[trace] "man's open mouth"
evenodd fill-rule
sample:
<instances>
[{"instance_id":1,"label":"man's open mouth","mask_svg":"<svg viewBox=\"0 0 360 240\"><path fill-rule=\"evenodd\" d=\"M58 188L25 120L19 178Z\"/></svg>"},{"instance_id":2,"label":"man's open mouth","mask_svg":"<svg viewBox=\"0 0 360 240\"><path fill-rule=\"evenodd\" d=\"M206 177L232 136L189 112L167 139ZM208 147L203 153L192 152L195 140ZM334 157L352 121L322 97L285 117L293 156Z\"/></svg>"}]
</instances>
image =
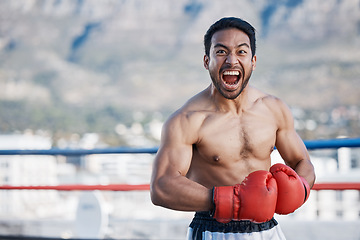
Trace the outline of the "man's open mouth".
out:
<instances>
[{"instance_id":1,"label":"man's open mouth","mask_svg":"<svg viewBox=\"0 0 360 240\"><path fill-rule=\"evenodd\" d=\"M227 70L223 72L222 77L224 83L228 88L232 88L236 86L239 82L241 74L240 71L236 70Z\"/></svg>"}]
</instances>

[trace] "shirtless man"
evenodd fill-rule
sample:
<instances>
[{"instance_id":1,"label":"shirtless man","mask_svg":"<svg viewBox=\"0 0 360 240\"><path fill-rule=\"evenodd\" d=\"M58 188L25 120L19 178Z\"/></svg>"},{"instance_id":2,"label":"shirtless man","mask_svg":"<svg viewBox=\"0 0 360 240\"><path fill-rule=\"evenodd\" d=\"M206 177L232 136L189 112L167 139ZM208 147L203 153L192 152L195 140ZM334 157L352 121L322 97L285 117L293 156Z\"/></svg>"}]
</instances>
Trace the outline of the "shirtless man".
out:
<instances>
[{"instance_id":1,"label":"shirtless man","mask_svg":"<svg viewBox=\"0 0 360 240\"><path fill-rule=\"evenodd\" d=\"M238 18L224 18L211 25L204 38L205 51L204 66L209 72L212 82L207 88L193 97L181 108L172 115L163 126L161 145L155 159L151 183L151 198L154 204L176 210L197 212L188 230L188 239L222 239L227 234L232 239L285 239L277 222L273 217L274 213L287 214L294 211L305 202L315 179L314 169L305 146L295 131L291 111L281 100L247 84L256 65L255 44L255 29L248 23ZM270 155L275 146L286 164L277 164L272 167Z\"/></svg>"}]
</instances>

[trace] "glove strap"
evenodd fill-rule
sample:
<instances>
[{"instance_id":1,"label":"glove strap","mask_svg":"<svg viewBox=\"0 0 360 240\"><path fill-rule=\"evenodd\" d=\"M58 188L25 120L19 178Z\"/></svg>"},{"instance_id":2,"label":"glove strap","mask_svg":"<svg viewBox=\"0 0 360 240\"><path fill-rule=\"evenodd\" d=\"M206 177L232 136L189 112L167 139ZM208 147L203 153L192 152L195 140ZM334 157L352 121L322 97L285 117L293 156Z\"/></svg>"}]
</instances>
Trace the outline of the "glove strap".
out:
<instances>
[{"instance_id":1,"label":"glove strap","mask_svg":"<svg viewBox=\"0 0 360 240\"><path fill-rule=\"evenodd\" d=\"M305 192L304 203L306 202L310 194L310 187L307 181L303 177L299 176L303 184Z\"/></svg>"},{"instance_id":2,"label":"glove strap","mask_svg":"<svg viewBox=\"0 0 360 240\"><path fill-rule=\"evenodd\" d=\"M213 217L218 221L224 223L230 222L232 220L233 216L233 206L234 190L233 186L223 186L219 187L214 187L213 190L213 200L214 204Z\"/></svg>"}]
</instances>

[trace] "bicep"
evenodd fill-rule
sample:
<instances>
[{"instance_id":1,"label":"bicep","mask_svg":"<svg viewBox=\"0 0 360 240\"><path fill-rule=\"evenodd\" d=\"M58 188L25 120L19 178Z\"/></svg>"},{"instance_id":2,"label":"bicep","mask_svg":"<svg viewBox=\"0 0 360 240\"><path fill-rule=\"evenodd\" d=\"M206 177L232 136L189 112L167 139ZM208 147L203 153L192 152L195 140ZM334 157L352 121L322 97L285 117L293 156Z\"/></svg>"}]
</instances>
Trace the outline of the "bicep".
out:
<instances>
[{"instance_id":1,"label":"bicep","mask_svg":"<svg viewBox=\"0 0 360 240\"><path fill-rule=\"evenodd\" d=\"M294 120L292 114L290 110L284 103L280 103L278 111L281 112L277 115L278 127L276 138L276 147L284 160L286 164L295 169L298 163L303 160L309 160L309 156L306 148L302 140L297 133L294 127Z\"/></svg>"},{"instance_id":2,"label":"bicep","mask_svg":"<svg viewBox=\"0 0 360 240\"><path fill-rule=\"evenodd\" d=\"M153 204L177 210L190 211L203 211L211 209L211 191L203 186L193 181L189 180L186 176L191 164L192 156L192 146L196 138L196 133L194 133L195 128L185 128L176 124L166 125L163 131L162 142L155 159L151 181L151 186L150 191Z\"/></svg>"},{"instance_id":3,"label":"bicep","mask_svg":"<svg viewBox=\"0 0 360 240\"><path fill-rule=\"evenodd\" d=\"M190 166L192 155L192 151L191 146L184 144L177 144L176 146L172 146L169 142L160 147L154 161L154 173L159 177L166 176L173 177L180 176L185 176Z\"/></svg>"},{"instance_id":4,"label":"bicep","mask_svg":"<svg viewBox=\"0 0 360 240\"><path fill-rule=\"evenodd\" d=\"M278 150L285 163L294 169L295 169L298 163L303 160L309 160L309 156L306 148L303 142L299 136L295 131L296 130L282 130L278 132L276 142L276 147Z\"/></svg>"},{"instance_id":5,"label":"bicep","mask_svg":"<svg viewBox=\"0 0 360 240\"><path fill-rule=\"evenodd\" d=\"M305 145L300 137L295 130L294 125L294 120L291 112L289 108L282 102L279 100L275 111L278 124L278 128L276 136L276 141L275 145L286 164L295 170L297 174L305 178L308 182L311 187L313 186L315 179L315 175L314 168L310 160L309 154L307 150Z\"/></svg>"},{"instance_id":6,"label":"bicep","mask_svg":"<svg viewBox=\"0 0 360 240\"><path fill-rule=\"evenodd\" d=\"M168 177L173 178L179 176L185 176L190 166L192 157L192 143L191 138L188 137L189 133L183 131L183 126L179 123L177 118L166 123L163 128L162 133L162 138L160 147L154 161L153 174L153 180L158 179L162 177Z\"/></svg>"},{"instance_id":7,"label":"bicep","mask_svg":"<svg viewBox=\"0 0 360 240\"><path fill-rule=\"evenodd\" d=\"M311 188L315 181L315 173L314 168L310 160L310 157L307 150L305 145L301 139L296 133L295 131L284 131L279 134L277 142L277 147L280 154L286 164L296 171L298 175L304 177L307 181Z\"/></svg>"}]
</instances>

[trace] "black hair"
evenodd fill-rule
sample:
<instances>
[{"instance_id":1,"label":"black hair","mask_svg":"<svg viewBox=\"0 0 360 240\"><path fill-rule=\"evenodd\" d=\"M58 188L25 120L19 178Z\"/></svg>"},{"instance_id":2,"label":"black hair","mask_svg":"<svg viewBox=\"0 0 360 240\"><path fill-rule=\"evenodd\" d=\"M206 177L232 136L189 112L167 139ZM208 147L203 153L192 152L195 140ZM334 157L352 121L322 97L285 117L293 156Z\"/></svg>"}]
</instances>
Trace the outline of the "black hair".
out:
<instances>
[{"instance_id":1,"label":"black hair","mask_svg":"<svg viewBox=\"0 0 360 240\"><path fill-rule=\"evenodd\" d=\"M210 52L211 42L212 36L218 31L231 28L235 28L240 30L244 32L244 33L248 35L250 41L250 45L253 57L255 54L256 49L256 45L255 28L247 22L239 18L233 17L227 17L219 20L212 25L211 25L204 36L204 41L205 53L208 57Z\"/></svg>"}]
</instances>

